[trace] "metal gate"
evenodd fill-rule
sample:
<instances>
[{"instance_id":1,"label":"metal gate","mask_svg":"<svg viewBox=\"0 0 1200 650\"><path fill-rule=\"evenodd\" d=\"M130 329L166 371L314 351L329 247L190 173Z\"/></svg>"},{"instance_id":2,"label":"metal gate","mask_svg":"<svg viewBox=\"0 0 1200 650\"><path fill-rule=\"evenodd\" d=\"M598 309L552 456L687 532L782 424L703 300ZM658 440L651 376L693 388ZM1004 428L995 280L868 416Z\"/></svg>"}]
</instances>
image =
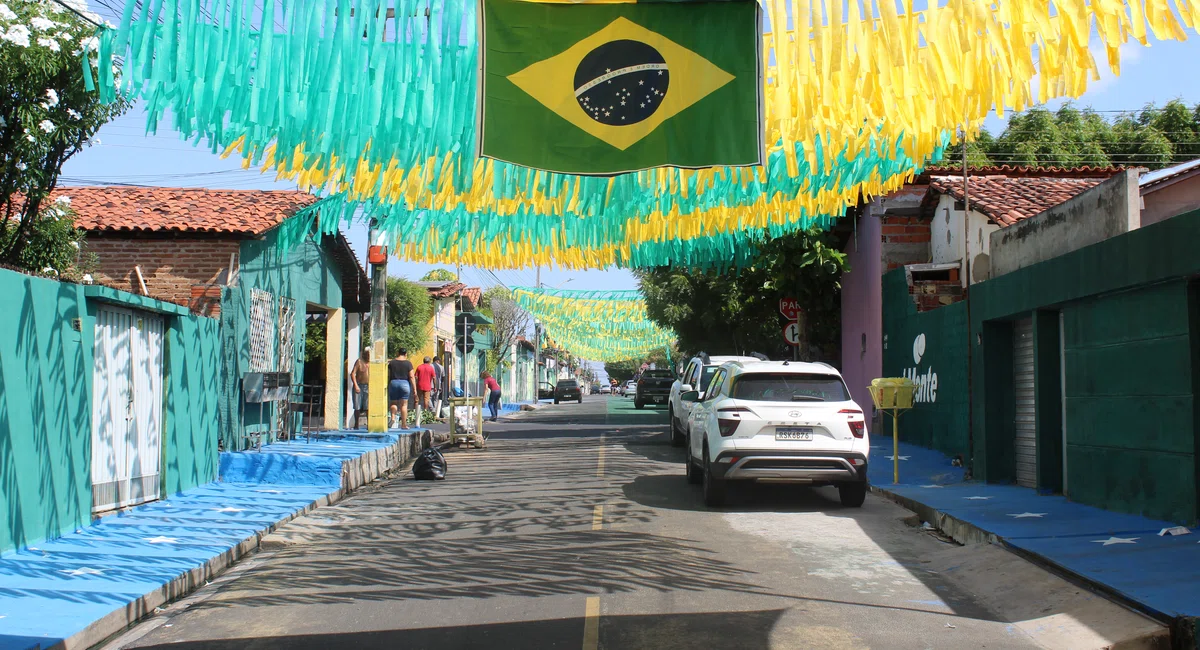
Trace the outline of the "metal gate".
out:
<instances>
[{"instance_id":1,"label":"metal gate","mask_svg":"<svg viewBox=\"0 0 1200 650\"><path fill-rule=\"evenodd\" d=\"M1015 322L1013 330L1014 387L1015 395L1015 462L1016 480L1019 485L1029 487L1036 487L1036 436L1035 413L1036 400L1034 368L1034 353L1032 319L1026 318Z\"/></svg>"},{"instance_id":2,"label":"metal gate","mask_svg":"<svg viewBox=\"0 0 1200 650\"><path fill-rule=\"evenodd\" d=\"M164 320L160 317L146 313L106 306L99 309L96 320L93 392L93 420L91 469L93 511L103 511L153 500L159 498L164 364Z\"/></svg>"}]
</instances>

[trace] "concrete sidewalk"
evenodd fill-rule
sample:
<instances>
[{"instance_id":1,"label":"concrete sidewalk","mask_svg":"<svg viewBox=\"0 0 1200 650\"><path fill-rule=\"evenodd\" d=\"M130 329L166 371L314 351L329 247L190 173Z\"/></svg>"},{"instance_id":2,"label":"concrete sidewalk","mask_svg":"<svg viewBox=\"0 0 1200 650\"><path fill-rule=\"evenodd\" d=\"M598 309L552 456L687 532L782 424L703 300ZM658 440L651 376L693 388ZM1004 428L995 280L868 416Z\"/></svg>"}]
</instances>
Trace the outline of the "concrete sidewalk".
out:
<instances>
[{"instance_id":1,"label":"concrete sidewalk","mask_svg":"<svg viewBox=\"0 0 1200 650\"><path fill-rule=\"evenodd\" d=\"M961 543L985 541L1002 544L1029 559L1056 570L1100 592L1171 625L1175 647L1196 647L1197 619L1200 615L1200 535L1194 533L1178 536L1159 536L1160 531L1177 524L1090 507L1059 496L1041 496L1032 488L963 481L963 468L951 466L951 459L933 450L900 443L900 484L893 484L891 444L880 441L873 445L869 473L873 490L898 502Z\"/></svg>"},{"instance_id":2,"label":"concrete sidewalk","mask_svg":"<svg viewBox=\"0 0 1200 650\"><path fill-rule=\"evenodd\" d=\"M161 605L189 593L259 546L261 538L290 520L317 507L337 501L349 491L397 467L432 443L432 432L421 430L374 434L347 432L316 435L310 443L304 440L266 445L262 450L220 454L221 481L105 517L78 531L0 557L0 650L55 647L87 648L121 631Z\"/></svg>"}]
</instances>

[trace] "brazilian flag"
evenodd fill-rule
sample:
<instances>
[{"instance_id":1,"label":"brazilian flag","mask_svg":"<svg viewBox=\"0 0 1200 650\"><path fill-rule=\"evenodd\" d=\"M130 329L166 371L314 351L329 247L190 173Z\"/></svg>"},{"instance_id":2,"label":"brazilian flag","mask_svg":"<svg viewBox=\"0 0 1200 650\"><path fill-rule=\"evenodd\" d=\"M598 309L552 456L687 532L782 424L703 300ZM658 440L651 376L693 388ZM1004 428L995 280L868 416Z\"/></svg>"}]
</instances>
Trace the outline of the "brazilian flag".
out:
<instances>
[{"instance_id":1,"label":"brazilian flag","mask_svg":"<svg viewBox=\"0 0 1200 650\"><path fill-rule=\"evenodd\" d=\"M537 169L576 174L614 174L662 166L691 167L759 165L763 162L761 16L754 0L703 2L573 3L569 4L508 0L481 0L482 64L480 99L480 155Z\"/></svg>"}]
</instances>

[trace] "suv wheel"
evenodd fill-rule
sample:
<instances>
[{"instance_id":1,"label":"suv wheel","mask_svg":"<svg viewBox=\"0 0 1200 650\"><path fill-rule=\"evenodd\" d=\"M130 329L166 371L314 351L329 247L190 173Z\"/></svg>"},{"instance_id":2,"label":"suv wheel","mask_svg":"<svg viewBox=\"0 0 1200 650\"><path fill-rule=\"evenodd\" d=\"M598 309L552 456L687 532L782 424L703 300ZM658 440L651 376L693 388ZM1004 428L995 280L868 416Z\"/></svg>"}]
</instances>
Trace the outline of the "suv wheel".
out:
<instances>
[{"instance_id":1,"label":"suv wheel","mask_svg":"<svg viewBox=\"0 0 1200 650\"><path fill-rule=\"evenodd\" d=\"M726 482L713 476L712 470L707 447L705 446L703 460L703 478L702 476L704 503L710 507L719 507L724 505L726 496Z\"/></svg>"},{"instance_id":2,"label":"suv wheel","mask_svg":"<svg viewBox=\"0 0 1200 650\"><path fill-rule=\"evenodd\" d=\"M673 410L669 408L670 436L670 441L673 446L681 446L684 442L684 437L680 432L677 420L674 415Z\"/></svg>"},{"instance_id":3,"label":"suv wheel","mask_svg":"<svg viewBox=\"0 0 1200 650\"><path fill-rule=\"evenodd\" d=\"M838 488L841 504L846 507L861 507L866 499L867 486L866 482L856 482L852 483L843 483L838 485Z\"/></svg>"},{"instance_id":4,"label":"suv wheel","mask_svg":"<svg viewBox=\"0 0 1200 650\"><path fill-rule=\"evenodd\" d=\"M685 463L687 480L689 484L701 484L703 481L703 472L699 466L695 463L690 453L690 444L688 444L685 454Z\"/></svg>"}]
</instances>

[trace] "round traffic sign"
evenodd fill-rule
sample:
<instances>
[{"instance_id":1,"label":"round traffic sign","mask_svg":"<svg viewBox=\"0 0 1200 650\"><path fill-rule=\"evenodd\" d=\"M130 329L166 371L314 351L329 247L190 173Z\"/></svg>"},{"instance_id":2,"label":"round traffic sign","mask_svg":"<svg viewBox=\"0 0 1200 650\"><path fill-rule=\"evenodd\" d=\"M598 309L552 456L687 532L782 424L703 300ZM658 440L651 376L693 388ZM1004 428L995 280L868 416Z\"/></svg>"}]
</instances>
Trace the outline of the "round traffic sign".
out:
<instances>
[{"instance_id":1,"label":"round traffic sign","mask_svg":"<svg viewBox=\"0 0 1200 650\"><path fill-rule=\"evenodd\" d=\"M790 345L795 346L799 345L801 334L801 330L798 322L793 321L788 323L783 329L783 335L786 341Z\"/></svg>"}]
</instances>

